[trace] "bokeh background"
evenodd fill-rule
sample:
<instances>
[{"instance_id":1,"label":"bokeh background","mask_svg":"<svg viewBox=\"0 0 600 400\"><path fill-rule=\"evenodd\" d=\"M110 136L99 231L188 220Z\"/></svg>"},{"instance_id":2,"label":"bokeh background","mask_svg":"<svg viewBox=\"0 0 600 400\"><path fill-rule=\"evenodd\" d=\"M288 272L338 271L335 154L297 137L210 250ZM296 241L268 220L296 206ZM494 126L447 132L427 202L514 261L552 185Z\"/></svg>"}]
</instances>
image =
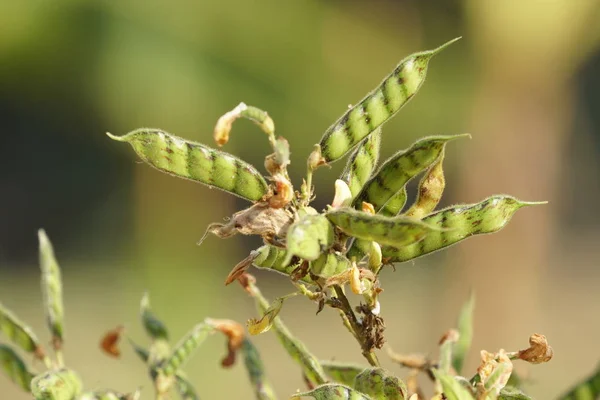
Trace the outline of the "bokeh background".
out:
<instances>
[{"instance_id":1,"label":"bokeh background","mask_svg":"<svg viewBox=\"0 0 600 400\"><path fill-rule=\"evenodd\" d=\"M241 101L269 110L279 133L292 143L292 177L299 183L307 154L329 125L373 87L408 53L433 47L460 35L463 39L432 60L427 81L417 96L384 129L383 157L408 146L419 136L471 132L473 139L450 143L446 156L447 189L442 205L476 202L494 193L508 193L525 200L549 200L549 205L519 211L509 226L496 235L473 238L451 249L384 271L382 300L388 343L396 352L418 352L437 357L437 340L455 321L459 308L473 289L477 297L474 350L521 349L534 331L547 335L556 353L551 363L538 366L517 364L515 369L528 378L527 389L538 398L553 398L595 367L600 358L599 228L600 76L600 3L594 0L496 1L246 1L179 1L25 0L0 3L0 299L42 334L44 327L37 260L37 228L44 227L53 241L64 272L67 321L66 361L82 375L88 389L110 387L125 391L143 386L143 398L153 398L145 369L127 348L119 361L102 355L97 344L104 331L123 323L131 336L146 344L138 319L139 298L148 289L156 312L167 322L174 340L206 316L244 321L255 314L253 305L238 286L224 287L222 281L232 266L260 242L255 238L207 239L201 247L194 245L210 222L219 221L246 205L243 201L191 182L172 178L138 162L130 147L110 141L103 133L123 134L141 126L157 127L193 140L210 143L215 119ZM300 298L288 301L281 316L319 358L361 361L359 349L331 309L315 316L316 306ZM252 398L243 367L222 370L219 363L225 348L221 337L213 337L186 367L202 398ZM270 333L255 338L281 399L303 386L299 372ZM270 147L262 134L249 122L239 121L226 150L260 166ZM333 182L343 165L342 161L316 174L317 206L322 207L332 199ZM272 298L293 290L283 276L256 272L264 293ZM27 399L4 376L0 376L0 398ZM466 365L472 372L478 364L478 351L472 352ZM380 352L384 366L405 375Z\"/></svg>"}]
</instances>

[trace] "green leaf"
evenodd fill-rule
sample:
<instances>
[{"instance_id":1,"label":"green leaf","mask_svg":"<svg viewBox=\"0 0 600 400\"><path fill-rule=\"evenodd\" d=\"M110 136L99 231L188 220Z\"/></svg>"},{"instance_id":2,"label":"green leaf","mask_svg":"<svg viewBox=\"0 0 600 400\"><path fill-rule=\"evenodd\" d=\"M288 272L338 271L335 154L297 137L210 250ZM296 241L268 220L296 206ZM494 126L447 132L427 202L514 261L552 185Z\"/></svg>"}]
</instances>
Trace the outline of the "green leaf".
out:
<instances>
[{"instance_id":1,"label":"green leaf","mask_svg":"<svg viewBox=\"0 0 600 400\"><path fill-rule=\"evenodd\" d=\"M11 348L9 346L0 344L0 363L5 373L11 380L13 382L27 392L30 392L30 384L35 374L29 370L25 363L15 351Z\"/></svg>"},{"instance_id":2,"label":"green leaf","mask_svg":"<svg viewBox=\"0 0 600 400\"><path fill-rule=\"evenodd\" d=\"M0 303L0 330L12 341L22 349L30 353L34 353L37 358L41 359L45 358L43 350L37 337L29 326L28 326L23 322L9 310Z\"/></svg>"},{"instance_id":3,"label":"green leaf","mask_svg":"<svg viewBox=\"0 0 600 400\"><path fill-rule=\"evenodd\" d=\"M39 252L40 264L42 275L42 291L46 308L47 322L53 338L53 344L55 348L59 349L63 343L64 327L64 309L63 302L61 273L59 265L55 257L52 245L44 230L40 229L38 232L39 242Z\"/></svg>"},{"instance_id":4,"label":"green leaf","mask_svg":"<svg viewBox=\"0 0 600 400\"><path fill-rule=\"evenodd\" d=\"M597 368L593 374L577 384L570 390L565 394L559 397L560 400L597 400L600 396L600 364Z\"/></svg>"},{"instance_id":5,"label":"green leaf","mask_svg":"<svg viewBox=\"0 0 600 400\"><path fill-rule=\"evenodd\" d=\"M524 393L520 390L516 388L510 386L506 386L501 390L499 395L498 400L532 400L532 398Z\"/></svg>"},{"instance_id":6,"label":"green leaf","mask_svg":"<svg viewBox=\"0 0 600 400\"><path fill-rule=\"evenodd\" d=\"M362 393L347 386L329 383L330 384L324 384L310 391L294 394L291 398L311 397L317 400L371 400L370 397Z\"/></svg>"},{"instance_id":7,"label":"green leaf","mask_svg":"<svg viewBox=\"0 0 600 400\"><path fill-rule=\"evenodd\" d=\"M243 352L245 366L255 394L255 398L258 400L275 400L276 396L272 388L265 375L263 362L262 361L259 352L249 339L245 338L241 348L242 354Z\"/></svg>"},{"instance_id":8,"label":"green leaf","mask_svg":"<svg viewBox=\"0 0 600 400\"><path fill-rule=\"evenodd\" d=\"M353 387L357 390L369 396L374 400L404 400L408 397L406 385L396 377L390 374L382 368L367 368L356 376Z\"/></svg>"},{"instance_id":9,"label":"green leaf","mask_svg":"<svg viewBox=\"0 0 600 400\"><path fill-rule=\"evenodd\" d=\"M142 321L144 327L147 334L153 339L168 339L168 333L167 329L165 325L162 321L158 319L152 311L150 306L150 302L148 293L145 293L141 300L140 307L140 314Z\"/></svg>"},{"instance_id":10,"label":"green leaf","mask_svg":"<svg viewBox=\"0 0 600 400\"><path fill-rule=\"evenodd\" d=\"M472 394L455 379L450 375L442 372L436 369L431 369L432 372L436 379L440 384L442 388L444 394L447 400L474 400Z\"/></svg>"},{"instance_id":11,"label":"green leaf","mask_svg":"<svg viewBox=\"0 0 600 400\"><path fill-rule=\"evenodd\" d=\"M193 386L181 373L177 373L175 379L176 388L182 400L199 400L199 396Z\"/></svg>"},{"instance_id":12,"label":"green leaf","mask_svg":"<svg viewBox=\"0 0 600 400\"><path fill-rule=\"evenodd\" d=\"M473 317L475 301L475 297L472 292L467 302L462 306L458 320L458 331L459 335L458 342L454 345L453 358L453 366L457 373L461 373L464 362L472 342L473 332Z\"/></svg>"},{"instance_id":13,"label":"green leaf","mask_svg":"<svg viewBox=\"0 0 600 400\"><path fill-rule=\"evenodd\" d=\"M348 363L342 363L334 361L327 361L321 360L320 362L327 376L337 383L339 383L348 386L353 386L355 377L367 368L367 367L361 365Z\"/></svg>"}]
</instances>

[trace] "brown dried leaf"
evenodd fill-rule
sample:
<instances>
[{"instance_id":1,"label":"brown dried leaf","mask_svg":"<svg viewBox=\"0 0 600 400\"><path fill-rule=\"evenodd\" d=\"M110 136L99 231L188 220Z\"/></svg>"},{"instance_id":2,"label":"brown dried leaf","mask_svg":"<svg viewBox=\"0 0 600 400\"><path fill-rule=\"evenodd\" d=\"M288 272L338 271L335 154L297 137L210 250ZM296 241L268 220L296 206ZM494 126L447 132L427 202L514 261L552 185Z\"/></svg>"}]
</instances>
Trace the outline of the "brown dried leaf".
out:
<instances>
[{"instance_id":1,"label":"brown dried leaf","mask_svg":"<svg viewBox=\"0 0 600 400\"><path fill-rule=\"evenodd\" d=\"M526 349L522 350L518 352L518 358L522 360L526 361L530 363L537 364L546 362L550 361L553 356L553 348L549 345L545 336L540 334L534 334L530 336L529 341L530 347Z\"/></svg>"},{"instance_id":2,"label":"brown dried leaf","mask_svg":"<svg viewBox=\"0 0 600 400\"><path fill-rule=\"evenodd\" d=\"M116 358L120 357L121 353L119 346L119 342L125 330L123 326L119 326L107 332L103 337L100 344L101 349L108 355Z\"/></svg>"}]
</instances>

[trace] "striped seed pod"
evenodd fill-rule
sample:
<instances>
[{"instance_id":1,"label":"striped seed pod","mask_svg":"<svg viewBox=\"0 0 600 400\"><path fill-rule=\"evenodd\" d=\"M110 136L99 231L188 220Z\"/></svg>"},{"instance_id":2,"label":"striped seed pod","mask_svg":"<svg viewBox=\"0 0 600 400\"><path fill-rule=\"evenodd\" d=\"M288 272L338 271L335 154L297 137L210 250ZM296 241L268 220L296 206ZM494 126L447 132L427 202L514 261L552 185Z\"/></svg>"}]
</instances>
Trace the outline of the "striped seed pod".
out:
<instances>
[{"instance_id":1,"label":"striped seed pod","mask_svg":"<svg viewBox=\"0 0 600 400\"><path fill-rule=\"evenodd\" d=\"M367 368L356 376L353 387L357 390L369 396L374 400L405 400L408 396L406 386L403 382L382 368Z\"/></svg>"},{"instance_id":2,"label":"striped seed pod","mask_svg":"<svg viewBox=\"0 0 600 400\"><path fill-rule=\"evenodd\" d=\"M145 293L140 303L140 316L145 330L149 337L154 340L161 339L168 340L168 332L166 327L164 323L155 316L150 307L150 302L148 293Z\"/></svg>"},{"instance_id":3,"label":"striped seed pod","mask_svg":"<svg viewBox=\"0 0 600 400\"><path fill-rule=\"evenodd\" d=\"M417 92L425 80L429 61L435 55L458 39L458 38L444 44L436 49L413 54L401 61L391 73L371 92L355 105L346 111L333 125L329 127L320 141L321 153L326 162L332 162L338 160L351 150L368 135L388 120L408 102Z\"/></svg>"},{"instance_id":4,"label":"striped seed pod","mask_svg":"<svg viewBox=\"0 0 600 400\"><path fill-rule=\"evenodd\" d=\"M164 362L161 367L162 372L168 377L174 375L184 363L190 359L193 353L204 341L208 336L210 334L214 333L215 329L213 326L205 323L199 323L182 338L174 347L169 357Z\"/></svg>"},{"instance_id":5,"label":"striped seed pod","mask_svg":"<svg viewBox=\"0 0 600 400\"><path fill-rule=\"evenodd\" d=\"M25 391L30 393L30 384L35 375L34 373L29 370L27 366L18 354L10 347L6 345L0 344L0 365L9 379Z\"/></svg>"},{"instance_id":6,"label":"striped seed pod","mask_svg":"<svg viewBox=\"0 0 600 400\"><path fill-rule=\"evenodd\" d=\"M347 386L335 383L327 383L307 392L297 393L290 398L299 398L310 397L316 400L370 400L372 398L358 391Z\"/></svg>"},{"instance_id":7,"label":"striped seed pod","mask_svg":"<svg viewBox=\"0 0 600 400\"><path fill-rule=\"evenodd\" d=\"M415 202L403 215L414 218L421 219L434 211L441 199L445 186L445 180L443 168L444 151L442 151L438 159L428 170L425 175L421 180L418 187L417 198Z\"/></svg>"},{"instance_id":8,"label":"striped seed pod","mask_svg":"<svg viewBox=\"0 0 600 400\"><path fill-rule=\"evenodd\" d=\"M360 191L364 185L371 176L376 167L379 157L381 138L381 128L378 128L363 140L349 158L347 163L340 177L340 179L346 182L350 189L352 196L355 197Z\"/></svg>"},{"instance_id":9,"label":"striped seed pod","mask_svg":"<svg viewBox=\"0 0 600 400\"><path fill-rule=\"evenodd\" d=\"M251 165L230 154L216 150L202 144L186 140L157 129L141 128L120 137L107 133L110 138L117 141L130 143L135 151L142 160L161 171L171 175L199 182L212 187L217 188L251 201L259 201L268 191L268 186L263 176Z\"/></svg>"},{"instance_id":10,"label":"striped seed pod","mask_svg":"<svg viewBox=\"0 0 600 400\"><path fill-rule=\"evenodd\" d=\"M469 135L457 135L435 136L423 138L419 140L406 150L397 153L384 162L381 166L365 184L362 191L357 195L353 203L355 208L359 208L363 201L370 203L374 206L376 212L379 212L386 204L391 199L404 188L408 181L418 174L430 167L440 156L447 142L451 140L467 136ZM396 210L391 210L385 213L389 214ZM393 202L399 203L398 199Z\"/></svg>"},{"instance_id":11,"label":"striped seed pod","mask_svg":"<svg viewBox=\"0 0 600 400\"><path fill-rule=\"evenodd\" d=\"M74 371L64 368L59 370L49 371L36 376L32 379L30 387L32 395L38 400L72 400L81 393L82 383L80 378Z\"/></svg>"},{"instance_id":12,"label":"striped seed pod","mask_svg":"<svg viewBox=\"0 0 600 400\"><path fill-rule=\"evenodd\" d=\"M320 278L325 279L338 275L352 268L352 262L340 252L328 252L322 254L318 259L310 263L310 272L314 275Z\"/></svg>"},{"instance_id":13,"label":"striped seed pod","mask_svg":"<svg viewBox=\"0 0 600 400\"><path fill-rule=\"evenodd\" d=\"M42 291L46 307L47 321L50 330L53 337L53 344L56 349L60 348L63 342L64 326L64 312L62 290L62 281L60 268L54 254L53 247L44 230L38 230L40 267L42 272Z\"/></svg>"},{"instance_id":14,"label":"striped seed pod","mask_svg":"<svg viewBox=\"0 0 600 400\"><path fill-rule=\"evenodd\" d=\"M334 242L334 230L332 225L326 217L321 214L313 215L307 214L291 225L287 233L286 241L287 257L284 263L289 263L294 255L308 261L316 260L322 253L330 248Z\"/></svg>"},{"instance_id":15,"label":"striped seed pod","mask_svg":"<svg viewBox=\"0 0 600 400\"><path fill-rule=\"evenodd\" d=\"M241 348L244 358L244 363L257 400L276 400L276 395L271 385L266 378L263 364L259 352L249 339L245 338Z\"/></svg>"},{"instance_id":16,"label":"striped seed pod","mask_svg":"<svg viewBox=\"0 0 600 400\"><path fill-rule=\"evenodd\" d=\"M43 350L37 337L31 329L23 322L19 319L9 310L0 303L0 330L12 341L22 349L30 353L34 353L37 358L41 360L45 358Z\"/></svg>"},{"instance_id":17,"label":"striped seed pod","mask_svg":"<svg viewBox=\"0 0 600 400\"><path fill-rule=\"evenodd\" d=\"M422 256L452 245L462 240L475 235L494 233L502 229L507 224L518 209L526 206L542 204L546 202L524 202L508 195L494 195L477 204L453 206L439 211L424 218L423 222L440 228L437 232L432 232L420 242L400 248L382 247L383 256L391 262L402 262Z\"/></svg>"},{"instance_id":18,"label":"striped seed pod","mask_svg":"<svg viewBox=\"0 0 600 400\"><path fill-rule=\"evenodd\" d=\"M348 235L356 238L379 243L385 245L401 248L420 241L430 234L441 230L433 224L425 223L415 219L400 216L394 217L388 217L377 214L373 215L368 213L348 208L330 211L326 214L327 218L343 232Z\"/></svg>"},{"instance_id":19,"label":"striped seed pod","mask_svg":"<svg viewBox=\"0 0 600 400\"><path fill-rule=\"evenodd\" d=\"M353 386L355 377L367 368L367 367L356 364L347 363L343 363L335 361L326 361L322 360L320 362L325 372L334 382L345 385L349 386Z\"/></svg>"}]
</instances>

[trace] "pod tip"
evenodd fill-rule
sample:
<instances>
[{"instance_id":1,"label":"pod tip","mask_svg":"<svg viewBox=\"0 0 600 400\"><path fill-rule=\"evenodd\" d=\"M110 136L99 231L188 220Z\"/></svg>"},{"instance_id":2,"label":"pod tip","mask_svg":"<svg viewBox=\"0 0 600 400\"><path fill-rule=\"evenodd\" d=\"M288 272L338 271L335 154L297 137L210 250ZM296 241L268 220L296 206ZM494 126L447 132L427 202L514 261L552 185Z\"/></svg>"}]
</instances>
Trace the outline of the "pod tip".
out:
<instances>
[{"instance_id":1,"label":"pod tip","mask_svg":"<svg viewBox=\"0 0 600 400\"><path fill-rule=\"evenodd\" d=\"M124 142L126 141L124 137L122 136L118 136L114 135L109 132L106 132L106 135L113 140L117 141Z\"/></svg>"},{"instance_id":2,"label":"pod tip","mask_svg":"<svg viewBox=\"0 0 600 400\"><path fill-rule=\"evenodd\" d=\"M435 49L431 50L432 56L437 54L443 50L447 47L459 40L462 39L462 35L458 37L453 39L443 44Z\"/></svg>"}]
</instances>

